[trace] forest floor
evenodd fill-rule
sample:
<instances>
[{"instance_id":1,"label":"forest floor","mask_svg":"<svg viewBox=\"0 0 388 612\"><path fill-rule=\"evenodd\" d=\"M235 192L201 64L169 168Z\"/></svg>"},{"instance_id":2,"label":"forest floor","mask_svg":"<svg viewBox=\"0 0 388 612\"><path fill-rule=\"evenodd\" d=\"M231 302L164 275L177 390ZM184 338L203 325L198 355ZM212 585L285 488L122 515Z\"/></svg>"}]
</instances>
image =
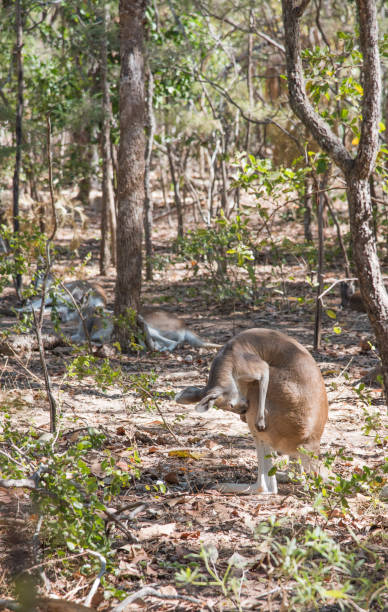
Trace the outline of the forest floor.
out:
<instances>
[{"instance_id":1,"label":"forest floor","mask_svg":"<svg viewBox=\"0 0 388 612\"><path fill-rule=\"evenodd\" d=\"M125 395L116 385L103 392L89 376L80 381L64 376L73 350L66 346L46 352L49 374L61 407L59 447L64 448L77 440L82 428L93 427L106 433L106 444L122 471L133 474L132 449L138 450L140 475L110 503L111 510L120 510L120 520L137 536L138 543L129 543L120 531L110 526L116 572L108 573L105 584L129 595L150 584L160 597L144 594L125 610L315 610L315 590L308 596L290 569L286 572L284 558L269 536L276 531L284 545L288 536L295 537L300 551L307 546L305 533L319 526L350 557L354 554L353 572L341 582L357 580L357 574L371 580L370 609L380 610L382 570L376 568L386 554L387 504L379 500L377 485L373 496L357 491L348 496L349 509L342 508L338 498L326 501L325 511L317 511L315 492L300 484L280 484L278 495L239 496L222 494L213 489L216 482L251 482L256 476L256 454L247 426L235 415L213 409L202 415L174 403L173 394L190 384L204 385L216 349L184 347L173 352L111 357L112 368L118 362L127 374L155 372L157 378L151 389L158 392L159 412L150 412L137 392L130 389ZM327 306L336 313L336 321L324 314L322 349L313 354L323 374L329 398L329 420L322 438L322 452L339 453L333 469L345 479L363 472L365 466L372 470L383 463L387 451L373 429L367 436L365 416L373 414L378 429L386 427L386 407L380 387L366 387L362 398L355 391L355 382L379 362L364 340L373 338L367 315L340 309L338 291L328 295ZM314 322L314 304L296 299L312 295L300 262L292 258L284 264L283 275L287 279L288 297L264 292L261 300L255 304L243 304L237 300L217 301L212 284L202 273L194 277L183 263L166 263L151 282L144 283L143 303L165 306L184 319L190 328L204 338L222 344L235 334L250 327L265 327L282 330L312 350ZM3 358L0 367L0 400L10 414L13 428L25 432L31 427L40 434L49 430L49 415L38 351ZM51 596L84 602L96 575L83 576L71 562L63 572L61 559L44 568ZM114 271L107 277L98 276L98 230L92 214L72 264L77 272L79 262L90 250L92 257L83 268L82 277L101 282L113 307L114 291ZM10 507L15 508L14 520L23 519L30 536L37 519L24 494L18 493L18 505L11 492L0 489L1 516L10 515ZM336 593L329 576L313 578L329 589L320 610L366 609ZM71 229L62 227L58 235L59 255L53 271L69 280ZM156 255L166 256L175 231L164 219L160 222L155 239ZM263 257L254 268L261 285L274 280L270 262ZM174 574L198 567L202 577L181 588ZM93 475L100 477L104 451L92 450L87 458ZM110 610L117 599L104 601L101 586L92 602L97 611ZM230 557L237 551L244 559L235 562L229 576L222 582ZM10 596L6 570L0 576L0 596ZM12 290L3 293L0 306L5 309L15 303ZM288 238L298 240L296 228L287 225ZM16 320L2 316L2 329L12 326ZM8 551L0 548L0 562L6 563ZM334 269L325 276L333 278L340 274ZM203 554L209 556L209 571L204 564ZM303 573L305 566L299 556L299 572ZM341 326L341 334L333 332L333 325Z\"/></svg>"}]
</instances>

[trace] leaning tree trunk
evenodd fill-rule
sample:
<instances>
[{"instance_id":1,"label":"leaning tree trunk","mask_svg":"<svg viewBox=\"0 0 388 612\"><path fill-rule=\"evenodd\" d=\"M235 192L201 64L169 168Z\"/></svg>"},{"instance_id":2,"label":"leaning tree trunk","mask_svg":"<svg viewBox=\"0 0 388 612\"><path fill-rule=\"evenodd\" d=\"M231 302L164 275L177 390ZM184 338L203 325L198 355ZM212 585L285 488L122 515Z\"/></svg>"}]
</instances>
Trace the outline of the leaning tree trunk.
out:
<instances>
[{"instance_id":1,"label":"leaning tree trunk","mask_svg":"<svg viewBox=\"0 0 388 612\"><path fill-rule=\"evenodd\" d=\"M333 132L327 123L316 113L307 97L301 58L300 29L300 20L310 0L302 0L298 3L294 0L282 0L288 83L290 105L295 113L309 130L320 145L343 171L346 183L354 258L362 296L372 326L376 335L376 340L382 362L383 377L386 397L388 401L388 295L384 287L373 229L373 212L369 184L369 178L373 170L378 149L378 127L380 108L381 85L376 10L375 0L356 0L358 12L360 35L360 47L363 55L362 70L363 89L361 135L356 157L353 158L342 142Z\"/></svg>"},{"instance_id":2,"label":"leaning tree trunk","mask_svg":"<svg viewBox=\"0 0 388 612\"><path fill-rule=\"evenodd\" d=\"M115 326L115 334L123 350L127 350L130 345L130 330L128 326L120 324L121 319L126 317L129 308L139 309L140 303L142 260L142 215L144 199L145 133L144 45L144 31L146 0L120 0L120 54L121 66L119 100L120 132L120 140L118 166L118 217L117 240L117 275L115 293L115 314L117 322Z\"/></svg>"}]
</instances>

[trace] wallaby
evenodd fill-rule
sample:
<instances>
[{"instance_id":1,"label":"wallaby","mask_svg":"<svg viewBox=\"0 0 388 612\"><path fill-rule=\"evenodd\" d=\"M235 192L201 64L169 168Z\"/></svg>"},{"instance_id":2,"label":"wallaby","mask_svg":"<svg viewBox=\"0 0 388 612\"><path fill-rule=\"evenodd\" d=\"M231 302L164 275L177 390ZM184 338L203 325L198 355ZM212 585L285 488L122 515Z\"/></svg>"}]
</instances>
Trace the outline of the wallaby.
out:
<instances>
[{"instance_id":1,"label":"wallaby","mask_svg":"<svg viewBox=\"0 0 388 612\"><path fill-rule=\"evenodd\" d=\"M204 341L196 334L186 328L185 322L172 313L159 309L151 307L143 307L138 315L139 320L143 324L145 333L147 334L147 342L151 350L166 351L172 351L176 348L186 343L194 347L220 348L220 345ZM113 330L113 324L111 315L95 312L94 308L89 308L83 313L86 326L92 342L103 344L110 341ZM80 321L77 332L72 338L73 341L80 342L85 340L85 331L83 322Z\"/></svg>"},{"instance_id":2,"label":"wallaby","mask_svg":"<svg viewBox=\"0 0 388 612\"><path fill-rule=\"evenodd\" d=\"M354 281L343 281L340 283L341 299L341 306L359 312L366 312L365 306L361 296L360 292L355 290L355 286Z\"/></svg>"},{"instance_id":3,"label":"wallaby","mask_svg":"<svg viewBox=\"0 0 388 612\"><path fill-rule=\"evenodd\" d=\"M99 284L85 280L77 280L64 283L63 287L55 285L53 276L49 274L46 280L45 314L50 313L54 308L62 322L70 321L79 318L78 314L72 299L69 294L69 292L80 309L104 307L106 304L106 298L104 290ZM37 296L28 300L26 305L15 310L22 312L32 312L32 310L39 310L41 306L41 297ZM34 283L36 289L40 289L43 281L42 276L36 276Z\"/></svg>"},{"instance_id":4,"label":"wallaby","mask_svg":"<svg viewBox=\"0 0 388 612\"><path fill-rule=\"evenodd\" d=\"M340 283L341 299L341 306L344 308L348 308L355 311L365 313L366 309L360 291L356 290L356 286L354 281L343 281ZM388 287L387 283L384 283L387 291L388 291Z\"/></svg>"},{"instance_id":5,"label":"wallaby","mask_svg":"<svg viewBox=\"0 0 388 612\"><path fill-rule=\"evenodd\" d=\"M213 361L206 386L202 388L190 386L178 393L175 398L178 403L185 404L197 403L196 411L203 412L213 406L240 414L247 423L255 442L258 461L258 481L253 485L226 483L217 487L223 492L246 493L277 493L277 483L275 475L269 475L272 465L271 452L275 451L295 459L300 458L305 470L315 469L317 460L309 454L319 455L321 436L328 417L328 405L325 387L321 373L313 357L300 343L279 331L260 328L253 328L240 333L226 343ZM303 453L303 449L311 454Z\"/></svg>"}]
</instances>

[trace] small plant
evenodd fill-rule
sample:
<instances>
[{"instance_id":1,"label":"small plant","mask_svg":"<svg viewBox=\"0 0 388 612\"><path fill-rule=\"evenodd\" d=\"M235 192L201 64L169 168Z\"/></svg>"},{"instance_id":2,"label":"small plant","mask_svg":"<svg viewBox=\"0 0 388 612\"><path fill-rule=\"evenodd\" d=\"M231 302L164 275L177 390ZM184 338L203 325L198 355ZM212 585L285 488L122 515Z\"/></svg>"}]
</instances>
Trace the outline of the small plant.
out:
<instances>
[{"instance_id":1,"label":"small plant","mask_svg":"<svg viewBox=\"0 0 388 612\"><path fill-rule=\"evenodd\" d=\"M0 477L15 479L28 478L36 482L36 487L31 492L31 499L36 505L43 519L43 533L46 545L54 551L65 548L72 550L82 548L88 548L105 554L110 551L111 543L106 533L104 516L105 508L122 490L130 485L130 474L117 467L114 459L108 450L102 450L104 457L101 462L102 480L93 475L88 464L88 453L93 450L101 451L106 437L97 431L89 430L74 443L59 449L55 440L44 441L36 437L32 431L24 434L17 433L12 429L10 416L3 410L2 417L3 431L1 445L6 451L6 455L0 454ZM138 476L139 457L134 450L131 463L133 465L132 474Z\"/></svg>"},{"instance_id":2,"label":"small plant","mask_svg":"<svg viewBox=\"0 0 388 612\"><path fill-rule=\"evenodd\" d=\"M383 562L379 555L369 552L373 557L373 571L366 561L364 546L362 553L359 546L341 546L322 527L310 525L290 528L285 521L271 517L269 521L261 522L254 531L264 571L270 571L273 579L277 580L280 588L285 588L289 597L288 609L303 611L334 602L341 610L360 609L355 605L366 605L374 593L379 593L378 603L383 610L383 593L384 587Z\"/></svg>"},{"instance_id":3,"label":"small plant","mask_svg":"<svg viewBox=\"0 0 388 612\"><path fill-rule=\"evenodd\" d=\"M380 412L372 409L372 399L370 390L366 387L364 383L360 383L356 386L352 387L354 391L359 398L364 415L364 423L362 429L363 435L368 435L373 434L375 443L379 446L383 446L388 440L388 435L382 437L382 432L386 431L383 423Z\"/></svg>"},{"instance_id":4,"label":"small plant","mask_svg":"<svg viewBox=\"0 0 388 612\"><path fill-rule=\"evenodd\" d=\"M181 567L175 575L176 582L181 586L191 585L200 586L210 586L219 588L224 597L231 601L237 610L242 611L241 602L241 591L245 576L245 571L250 561L236 551L228 560L226 570L221 574L216 565L219 554L215 545L211 543L207 544L201 544L200 554L191 554L187 556L199 559L203 562L208 575L202 573L198 564ZM233 570L237 570L240 575L236 576Z\"/></svg>"},{"instance_id":5,"label":"small plant","mask_svg":"<svg viewBox=\"0 0 388 612\"><path fill-rule=\"evenodd\" d=\"M20 223L23 229L19 232L15 233L5 225L0 225L0 238L3 243L7 245L9 249L9 253L0 253L0 294L6 286L12 285L12 279L19 275L23 275L30 272L34 267L36 262L40 257L44 257L45 251L46 236L40 231L36 225L32 225L20 218ZM24 299L30 297L35 292L28 287L23 294Z\"/></svg>"},{"instance_id":6,"label":"small plant","mask_svg":"<svg viewBox=\"0 0 388 612\"><path fill-rule=\"evenodd\" d=\"M232 219L226 219L222 213L216 220L214 225L188 232L186 236L177 241L177 255L186 261L195 275L200 272L200 262L214 282L214 286L220 299L224 299L236 295L244 299L251 299L256 287L256 282L254 270L254 252L248 227L248 219L243 219L239 214ZM245 272L248 277L249 283L241 278L241 271ZM233 280L229 280L232 272Z\"/></svg>"}]
</instances>

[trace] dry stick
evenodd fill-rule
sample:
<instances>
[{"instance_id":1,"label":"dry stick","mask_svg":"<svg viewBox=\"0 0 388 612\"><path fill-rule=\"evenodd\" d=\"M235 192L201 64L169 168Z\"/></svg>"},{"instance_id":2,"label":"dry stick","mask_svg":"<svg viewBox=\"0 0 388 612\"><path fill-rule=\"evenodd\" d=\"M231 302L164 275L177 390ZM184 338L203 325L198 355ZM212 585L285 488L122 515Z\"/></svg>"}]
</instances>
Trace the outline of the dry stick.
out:
<instances>
[{"instance_id":1,"label":"dry stick","mask_svg":"<svg viewBox=\"0 0 388 612\"><path fill-rule=\"evenodd\" d=\"M169 216L169 217L173 214L177 214L177 210L175 209L170 209L160 214L154 218L154 222L155 222L167 216ZM191 201L184 206L182 204L182 211L189 208L193 205ZM204 217L202 213L201 214L202 219L204 219ZM204 221L208 224L208 221L205 219Z\"/></svg>"},{"instance_id":2,"label":"dry stick","mask_svg":"<svg viewBox=\"0 0 388 612\"><path fill-rule=\"evenodd\" d=\"M50 247L57 230L57 222L54 198L53 184L52 179L52 163L51 140L51 124L49 114L46 118L47 124L47 143L48 163L49 181L50 197L53 216L53 229L51 234L46 241L46 269L43 280L42 290L41 305L38 319L34 310L32 311L35 325L35 332L37 339L41 364L43 369L46 391L50 407L50 433L56 432L57 404L52 392L50 379L47 366L41 332L42 328L46 293L46 286L51 264L50 257Z\"/></svg>"},{"instance_id":3,"label":"dry stick","mask_svg":"<svg viewBox=\"0 0 388 612\"><path fill-rule=\"evenodd\" d=\"M33 552L35 560L41 558L41 546L39 536L43 522L43 516L39 514L39 517L35 531L32 538ZM51 584L44 571L42 568L39 568L39 575L47 593L51 592ZM36 584L34 583L33 587L36 594Z\"/></svg>"},{"instance_id":4,"label":"dry stick","mask_svg":"<svg viewBox=\"0 0 388 612\"><path fill-rule=\"evenodd\" d=\"M56 428L57 404L52 392L51 383L48 371L47 364L45 357L45 353L42 340L41 329L41 325L36 316L35 310L32 310L34 321L35 327L35 331L37 339L40 357L41 364L43 369L46 391L50 407L50 432L55 434Z\"/></svg>"},{"instance_id":5,"label":"dry stick","mask_svg":"<svg viewBox=\"0 0 388 612\"><path fill-rule=\"evenodd\" d=\"M345 272L347 276L351 276L350 265L349 260L347 254L342 238L341 230L338 221L337 217L330 203L329 197L326 192L324 195L326 205L335 224L337 232L337 236L341 251L344 258L345 264Z\"/></svg>"},{"instance_id":6,"label":"dry stick","mask_svg":"<svg viewBox=\"0 0 388 612\"><path fill-rule=\"evenodd\" d=\"M157 410L157 411L162 419L165 426L169 432L177 442L179 444L180 444L180 440L179 439L172 430L165 418L162 411L159 406L158 403L150 392L145 388L139 384L136 385L147 395L147 396L151 398Z\"/></svg>"},{"instance_id":7,"label":"dry stick","mask_svg":"<svg viewBox=\"0 0 388 612\"><path fill-rule=\"evenodd\" d=\"M323 193L319 193L317 205L318 227L319 244L318 249L318 294L316 300L316 307L314 333L314 349L316 350L320 348L321 342L321 335L322 331L321 327L322 313L322 302L318 296L322 293L323 287L323 274L324 252L324 239L323 220L323 216L325 201ZM329 177L326 173L322 181L322 187ZM319 189L318 184L316 184L317 190ZM313 178L316 182L316 177Z\"/></svg>"},{"instance_id":8,"label":"dry stick","mask_svg":"<svg viewBox=\"0 0 388 612\"><path fill-rule=\"evenodd\" d=\"M6 457L9 461L13 462L22 469L24 469L25 466L24 465L20 463L15 459L11 456L9 455L4 451L0 450L0 454Z\"/></svg>"},{"instance_id":9,"label":"dry stick","mask_svg":"<svg viewBox=\"0 0 388 612\"><path fill-rule=\"evenodd\" d=\"M167 155L169 163L171 177L173 185L174 193L174 199L177 213L178 221L178 237L183 237L183 214L182 203L180 195L179 182L177 178L175 163L173 154L170 142L167 145Z\"/></svg>"},{"instance_id":10,"label":"dry stick","mask_svg":"<svg viewBox=\"0 0 388 612\"><path fill-rule=\"evenodd\" d=\"M86 340L87 340L89 351L91 353L93 352L93 348L91 342L90 336L87 327L85 318L83 316L82 312L73 295L67 287L60 281L59 285L62 289L69 297L81 320Z\"/></svg>"},{"instance_id":11,"label":"dry stick","mask_svg":"<svg viewBox=\"0 0 388 612\"><path fill-rule=\"evenodd\" d=\"M120 519L117 518L116 514L107 508L104 508L103 511L117 526L127 537L129 542L134 543L139 543L138 539L132 532L127 529Z\"/></svg>"},{"instance_id":12,"label":"dry stick","mask_svg":"<svg viewBox=\"0 0 388 612\"><path fill-rule=\"evenodd\" d=\"M321 293L319 294L318 299L321 300L327 293L331 291L332 288L336 285L341 282L355 281L358 280L356 277L348 277L350 278L338 279L331 283L331 285Z\"/></svg>"},{"instance_id":13,"label":"dry stick","mask_svg":"<svg viewBox=\"0 0 388 612\"><path fill-rule=\"evenodd\" d=\"M163 600L178 600L187 601L198 605L203 607L203 603L201 600L191 597L182 595L174 594L163 594L158 591L152 587L148 586L143 588L127 597L117 606L110 611L113 612L124 612L128 605L134 602L139 599L146 597L155 597ZM205 604L208 610L212 610L212 608L207 604Z\"/></svg>"},{"instance_id":14,"label":"dry stick","mask_svg":"<svg viewBox=\"0 0 388 612\"><path fill-rule=\"evenodd\" d=\"M200 215L204 223L207 223L207 219L206 219L204 214L203 214L198 193L192 181L188 176L189 175L185 174L184 179L192 194L193 198L193 209L194 217L196 217L195 212L195 203L197 206L197 208Z\"/></svg>"},{"instance_id":15,"label":"dry stick","mask_svg":"<svg viewBox=\"0 0 388 612\"><path fill-rule=\"evenodd\" d=\"M84 606L90 607L93 598L99 586L101 579L104 574L106 570L106 560L104 556L97 552L89 549L87 549L86 552L98 558L101 563L101 567L100 571L98 575L94 581L91 589L89 593L84 602Z\"/></svg>"},{"instance_id":16,"label":"dry stick","mask_svg":"<svg viewBox=\"0 0 388 612\"><path fill-rule=\"evenodd\" d=\"M8 348L12 351L13 355L12 356L19 365L25 370L27 374L39 383L40 385L44 385L44 382L36 375L22 363L23 362L19 359L11 345L10 346L7 342L6 344L7 348Z\"/></svg>"},{"instance_id":17,"label":"dry stick","mask_svg":"<svg viewBox=\"0 0 388 612\"><path fill-rule=\"evenodd\" d=\"M36 485L35 481L31 478L24 478L22 479L0 479L0 487L9 489L14 488L26 488L31 490L36 489Z\"/></svg>"}]
</instances>

